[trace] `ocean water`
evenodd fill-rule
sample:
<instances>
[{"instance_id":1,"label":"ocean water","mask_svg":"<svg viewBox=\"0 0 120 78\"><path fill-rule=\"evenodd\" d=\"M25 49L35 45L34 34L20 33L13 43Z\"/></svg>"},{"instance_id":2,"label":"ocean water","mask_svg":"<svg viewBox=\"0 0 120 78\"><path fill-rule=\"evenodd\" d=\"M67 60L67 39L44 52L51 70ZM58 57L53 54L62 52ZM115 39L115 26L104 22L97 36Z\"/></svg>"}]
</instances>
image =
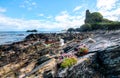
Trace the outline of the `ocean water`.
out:
<instances>
[{"instance_id":1,"label":"ocean water","mask_svg":"<svg viewBox=\"0 0 120 78\"><path fill-rule=\"evenodd\" d=\"M11 43L20 41L24 40L24 38L28 35L32 33L63 33L60 31L43 31L33 32L19 31L0 31L0 45L7 44L11 44Z\"/></svg>"},{"instance_id":2,"label":"ocean water","mask_svg":"<svg viewBox=\"0 0 120 78\"><path fill-rule=\"evenodd\" d=\"M0 31L0 45L6 44L10 44L14 42L22 41L26 36L32 33L32 32L18 31Z\"/></svg>"}]
</instances>

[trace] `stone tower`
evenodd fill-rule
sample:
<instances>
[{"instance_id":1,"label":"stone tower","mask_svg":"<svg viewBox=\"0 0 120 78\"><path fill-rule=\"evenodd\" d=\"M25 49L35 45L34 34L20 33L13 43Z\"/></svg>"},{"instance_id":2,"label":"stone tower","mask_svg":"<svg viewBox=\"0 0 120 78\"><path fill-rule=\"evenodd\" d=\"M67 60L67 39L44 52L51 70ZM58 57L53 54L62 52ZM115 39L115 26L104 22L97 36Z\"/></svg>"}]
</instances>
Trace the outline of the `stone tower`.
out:
<instances>
[{"instance_id":1,"label":"stone tower","mask_svg":"<svg viewBox=\"0 0 120 78\"><path fill-rule=\"evenodd\" d=\"M92 14L88 11L90 10L86 10L85 22L85 23L89 23L90 18L90 14Z\"/></svg>"}]
</instances>

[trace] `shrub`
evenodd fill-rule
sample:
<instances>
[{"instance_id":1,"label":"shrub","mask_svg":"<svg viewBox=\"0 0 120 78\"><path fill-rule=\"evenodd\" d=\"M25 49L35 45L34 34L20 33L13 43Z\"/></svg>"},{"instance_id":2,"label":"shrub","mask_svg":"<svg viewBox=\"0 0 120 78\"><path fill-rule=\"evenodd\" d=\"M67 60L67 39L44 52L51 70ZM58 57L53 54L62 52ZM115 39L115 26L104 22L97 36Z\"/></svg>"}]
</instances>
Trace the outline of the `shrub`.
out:
<instances>
[{"instance_id":1,"label":"shrub","mask_svg":"<svg viewBox=\"0 0 120 78\"><path fill-rule=\"evenodd\" d=\"M91 24L87 23L85 24L84 24L80 27L81 31L90 31L91 29Z\"/></svg>"},{"instance_id":2,"label":"shrub","mask_svg":"<svg viewBox=\"0 0 120 78\"><path fill-rule=\"evenodd\" d=\"M87 53L88 52L88 48L84 47L85 48L80 48L79 52L82 53Z\"/></svg>"},{"instance_id":3,"label":"shrub","mask_svg":"<svg viewBox=\"0 0 120 78\"><path fill-rule=\"evenodd\" d=\"M75 31L75 29L73 28L69 28L67 31L71 33Z\"/></svg>"},{"instance_id":4,"label":"shrub","mask_svg":"<svg viewBox=\"0 0 120 78\"><path fill-rule=\"evenodd\" d=\"M70 67L75 64L77 63L77 58L73 57L69 58L65 58L61 64L62 69L63 68Z\"/></svg>"},{"instance_id":5,"label":"shrub","mask_svg":"<svg viewBox=\"0 0 120 78\"><path fill-rule=\"evenodd\" d=\"M88 52L88 48L84 45L80 45L78 48L78 53L77 54L78 56L87 54Z\"/></svg>"},{"instance_id":6,"label":"shrub","mask_svg":"<svg viewBox=\"0 0 120 78\"><path fill-rule=\"evenodd\" d=\"M93 23L102 22L103 18L102 14L101 14L98 12L93 12L95 13L91 13L91 16L90 20L91 18L91 23Z\"/></svg>"}]
</instances>

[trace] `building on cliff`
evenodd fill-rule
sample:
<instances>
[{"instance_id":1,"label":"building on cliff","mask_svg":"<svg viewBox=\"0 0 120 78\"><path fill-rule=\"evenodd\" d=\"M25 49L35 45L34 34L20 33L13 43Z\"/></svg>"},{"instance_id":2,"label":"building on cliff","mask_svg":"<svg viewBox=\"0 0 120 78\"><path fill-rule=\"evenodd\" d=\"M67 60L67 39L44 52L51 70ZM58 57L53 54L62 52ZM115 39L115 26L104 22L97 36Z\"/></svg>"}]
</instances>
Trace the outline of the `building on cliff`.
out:
<instances>
[{"instance_id":1,"label":"building on cliff","mask_svg":"<svg viewBox=\"0 0 120 78\"><path fill-rule=\"evenodd\" d=\"M98 12L94 12L92 13L91 14L89 10L86 10L85 22L85 24L88 23L92 24L90 23L102 22L103 18L103 16Z\"/></svg>"}]
</instances>

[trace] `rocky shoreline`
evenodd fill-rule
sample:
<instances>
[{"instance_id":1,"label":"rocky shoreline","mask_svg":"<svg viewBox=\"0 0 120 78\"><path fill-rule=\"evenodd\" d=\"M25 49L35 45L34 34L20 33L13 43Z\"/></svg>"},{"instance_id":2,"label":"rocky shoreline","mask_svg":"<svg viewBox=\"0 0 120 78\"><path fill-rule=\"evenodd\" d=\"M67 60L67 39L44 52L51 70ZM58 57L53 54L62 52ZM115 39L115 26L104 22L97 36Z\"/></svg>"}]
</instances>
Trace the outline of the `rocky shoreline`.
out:
<instances>
[{"instance_id":1,"label":"rocky shoreline","mask_svg":"<svg viewBox=\"0 0 120 78\"><path fill-rule=\"evenodd\" d=\"M97 31L96 32L92 32L72 33L62 33L56 34L56 33L36 34L31 34L27 36L24 40L25 41L16 42L12 44L6 45L0 45L0 77L3 78L11 77L12 78L36 78L34 77L43 78L53 78L57 77L68 78L119 78L120 76L120 69L119 71L120 64L119 66L120 61L119 57L120 53L120 40L119 35L120 37L120 32L118 31ZM79 55L77 64L69 68L62 69L57 66L57 59L60 55L61 52L65 52L69 53L74 50L75 46L82 43L87 45L89 49L89 53L83 56L80 56ZM65 45L61 47L60 45L59 47L59 38L61 38L65 40ZM95 40L96 41L95 43L91 43L87 41L89 37Z\"/></svg>"}]
</instances>

